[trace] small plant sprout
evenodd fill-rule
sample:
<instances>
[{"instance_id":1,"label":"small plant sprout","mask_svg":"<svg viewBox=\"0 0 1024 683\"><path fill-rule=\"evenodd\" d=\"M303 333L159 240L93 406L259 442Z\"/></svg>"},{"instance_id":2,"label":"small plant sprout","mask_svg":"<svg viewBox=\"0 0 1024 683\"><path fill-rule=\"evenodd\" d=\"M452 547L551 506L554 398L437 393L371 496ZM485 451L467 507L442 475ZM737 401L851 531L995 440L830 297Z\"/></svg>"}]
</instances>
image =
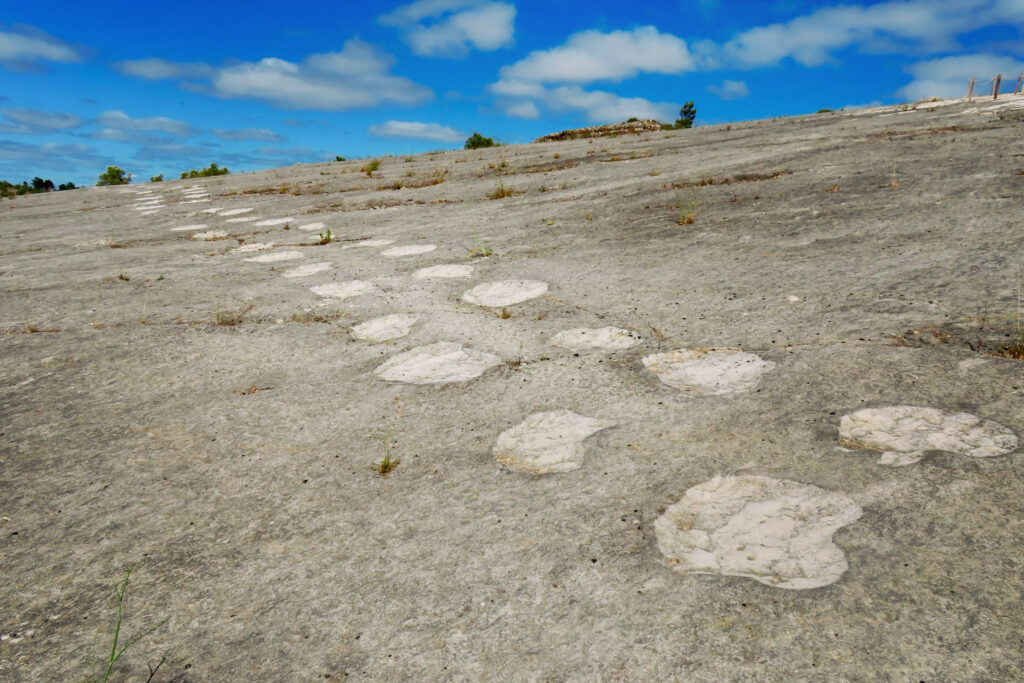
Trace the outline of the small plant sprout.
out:
<instances>
[{"instance_id":1,"label":"small plant sprout","mask_svg":"<svg viewBox=\"0 0 1024 683\"><path fill-rule=\"evenodd\" d=\"M325 230L327 231L318 234L320 238L319 245L326 245L332 242L333 238L333 235L330 229Z\"/></svg>"},{"instance_id":2,"label":"small plant sprout","mask_svg":"<svg viewBox=\"0 0 1024 683\"><path fill-rule=\"evenodd\" d=\"M380 165L380 161L377 159L372 159L361 169L368 177L372 177L373 173L379 169Z\"/></svg>"},{"instance_id":3,"label":"small plant sprout","mask_svg":"<svg viewBox=\"0 0 1024 683\"><path fill-rule=\"evenodd\" d=\"M894 162L892 169L890 187L893 188L899 188L899 183L897 179L897 166Z\"/></svg>"},{"instance_id":4,"label":"small plant sprout","mask_svg":"<svg viewBox=\"0 0 1024 683\"><path fill-rule=\"evenodd\" d=\"M133 636L119 649L119 637L122 624L124 601L132 569L128 569L124 579L117 592L117 603L118 607L113 640L105 671L102 675L96 677L90 680L106 683L110 678L115 664L125 652L130 647L166 623L169 619L165 619L157 624Z\"/></svg>"},{"instance_id":5,"label":"small plant sprout","mask_svg":"<svg viewBox=\"0 0 1024 683\"><path fill-rule=\"evenodd\" d=\"M680 195L677 204L678 213L677 225L685 225L694 224L696 217L696 208L698 204L696 197L696 190L693 189L689 200L684 204Z\"/></svg>"},{"instance_id":6,"label":"small plant sprout","mask_svg":"<svg viewBox=\"0 0 1024 683\"><path fill-rule=\"evenodd\" d=\"M478 237L476 241L469 251L469 257L482 258L493 255L493 251L489 244Z\"/></svg>"},{"instance_id":7,"label":"small plant sprout","mask_svg":"<svg viewBox=\"0 0 1024 683\"><path fill-rule=\"evenodd\" d=\"M513 316L508 308L502 308L498 316L501 319L509 319Z\"/></svg>"},{"instance_id":8,"label":"small plant sprout","mask_svg":"<svg viewBox=\"0 0 1024 683\"><path fill-rule=\"evenodd\" d=\"M398 401L398 397L395 397L393 410L387 421L387 433L382 439L384 454L383 460L374 467L374 469L380 477L386 477L400 464L400 460L392 457L391 450L391 446L396 442L394 432L395 428L395 424L401 415L401 409Z\"/></svg>"}]
</instances>

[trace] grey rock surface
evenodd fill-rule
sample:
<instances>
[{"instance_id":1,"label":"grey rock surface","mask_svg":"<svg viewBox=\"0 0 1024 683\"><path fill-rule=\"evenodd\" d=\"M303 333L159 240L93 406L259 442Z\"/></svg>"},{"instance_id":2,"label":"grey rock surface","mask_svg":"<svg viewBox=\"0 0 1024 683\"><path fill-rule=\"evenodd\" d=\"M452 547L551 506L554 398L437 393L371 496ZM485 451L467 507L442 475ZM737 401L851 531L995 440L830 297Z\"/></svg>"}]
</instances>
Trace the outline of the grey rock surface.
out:
<instances>
[{"instance_id":1,"label":"grey rock surface","mask_svg":"<svg viewBox=\"0 0 1024 683\"><path fill-rule=\"evenodd\" d=\"M0 201L0 681L83 680L109 648L116 608L114 587L132 567L122 636L168 619L123 656L114 678L140 681L166 655L154 681L308 680L971 681L1024 679L1024 458L1019 449L978 459L926 446L915 466L894 468L840 447L839 420L860 410L906 405L971 416L1024 434L1024 365L994 353L1015 340L1024 189L1021 97L986 101L834 113L665 132L385 158L371 179L352 161L128 187L93 188ZM654 522L695 486L756 477L851 500L861 516L829 532L828 550L847 564L822 587L787 590L749 577L677 572L658 548ZM531 415L554 411L597 417L617 426L588 437L579 469L541 477L499 467L491 450L499 436ZM735 349L773 364L747 392L688 395L645 369L643 358L682 349ZM487 366L475 378L434 385L385 380L374 372L405 352L437 345L472 350ZM463 293L486 282L547 282L547 292L503 310L462 301ZM638 345L592 353L548 345L561 331L610 327L636 332ZM407 336L388 341L358 340L351 327L391 314L417 317ZM437 246L436 250L391 259L372 247ZM413 276L437 265L473 267L458 278ZM259 263L246 258L289 251L306 253L305 260ZM322 245L300 225L329 229L335 241ZM386 452L400 463L385 477L376 470ZM333 266L294 280L302 263ZM232 251L255 243L275 245L256 254ZM498 183L519 194L490 200ZM804 548L798 532L786 548Z\"/></svg>"}]
</instances>

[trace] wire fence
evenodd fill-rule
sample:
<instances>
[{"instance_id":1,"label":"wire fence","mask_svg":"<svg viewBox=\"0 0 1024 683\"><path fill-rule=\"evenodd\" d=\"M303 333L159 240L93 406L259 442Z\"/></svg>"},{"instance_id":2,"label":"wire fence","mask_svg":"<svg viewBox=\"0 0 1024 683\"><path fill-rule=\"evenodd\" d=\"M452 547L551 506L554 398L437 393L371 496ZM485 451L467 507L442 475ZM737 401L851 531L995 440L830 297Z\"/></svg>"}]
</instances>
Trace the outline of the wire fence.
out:
<instances>
[{"instance_id":1,"label":"wire fence","mask_svg":"<svg viewBox=\"0 0 1024 683\"><path fill-rule=\"evenodd\" d=\"M991 78L988 82L991 86L990 93L994 100L998 99L1003 80L1003 74L997 74ZM977 79L973 77L969 79L966 97L969 100L974 97ZM1013 94L1019 95L1024 84L1024 73L1020 73L1017 78L1016 84Z\"/></svg>"}]
</instances>

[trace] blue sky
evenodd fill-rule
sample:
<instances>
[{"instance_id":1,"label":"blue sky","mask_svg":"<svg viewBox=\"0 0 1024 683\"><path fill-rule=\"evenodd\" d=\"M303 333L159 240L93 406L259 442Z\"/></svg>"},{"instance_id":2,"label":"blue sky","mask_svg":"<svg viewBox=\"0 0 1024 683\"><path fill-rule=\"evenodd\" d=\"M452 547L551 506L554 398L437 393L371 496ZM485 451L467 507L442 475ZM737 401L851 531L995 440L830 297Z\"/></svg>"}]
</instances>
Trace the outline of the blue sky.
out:
<instances>
[{"instance_id":1,"label":"blue sky","mask_svg":"<svg viewBox=\"0 0 1024 683\"><path fill-rule=\"evenodd\" d=\"M91 186L107 165L118 165L141 182L160 172L168 178L216 162L238 172L329 159L459 148L474 130L503 142L524 142L560 129L624 120L631 116L673 121L685 100L697 102L698 124L720 123L862 105L961 96L971 75L982 83L998 72L1014 78L1024 70L1024 0L890 0L835 3L798 0L684 0L632 3L615 0L419 0L415 2L244 2L79 2L19 3L5 11L0 28L0 179L19 181L36 176Z\"/></svg>"}]
</instances>

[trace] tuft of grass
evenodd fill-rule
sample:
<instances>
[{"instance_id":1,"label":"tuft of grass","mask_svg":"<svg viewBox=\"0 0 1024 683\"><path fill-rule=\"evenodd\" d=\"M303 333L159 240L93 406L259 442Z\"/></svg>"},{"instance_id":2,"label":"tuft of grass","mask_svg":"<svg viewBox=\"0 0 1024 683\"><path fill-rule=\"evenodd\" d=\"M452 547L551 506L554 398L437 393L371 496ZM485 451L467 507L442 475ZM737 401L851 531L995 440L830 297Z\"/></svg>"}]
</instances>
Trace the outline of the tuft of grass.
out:
<instances>
[{"instance_id":1,"label":"tuft of grass","mask_svg":"<svg viewBox=\"0 0 1024 683\"><path fill-rule=\"evenodd\" d=\"M244 316L255 306L250 305L243 309L235 312L227 311L217 311L215 315L215 326L236 326L242 323Z\"/></svg>"},{"instance_id":2,"label":"tuft of grass","mask_svg":"<svg viewBox=\"0 0 1024 683\"><path fill-rule=\"evenodd\" d=\"M333 238L333 235L330 229L328 229L322 233L317 233L320 238L319 245L326 245L332 242Z\"/></svg>"},{"instance_id":3,"label":"tuft of grass","mask_svg":"<svg viewBox=\"0 0 1024 683\"><path fill-rule=\"evenodd\" d=\"M477 258L487 257L493 254L493 250L488 243L478 238L469 251L469 256Z\"/></svg>"},{"instance_id":4,"label":"tuft of grass","mask_svg":"<svg viewBox=\"0 0 1024 683\"><path fill-rule=\"evenodd\" d=\"M501 179L499 178L497 186L494 190L488 193L487 197L491 199L499 199L524 194L520 191L516 191L511 188L505 187Z\"/></svg>"},{"instance_id":5,"label":"tuft of grass","mask_svg":"<svg viewBox=\"0 0 1024 683\"><path fill-rule=\"evenodd\" d=\"M693 189L689 200L684 205L681 196L677 202L676 207L678 210L677 225L689 225L694 223L696 219L696 209L698 205L696 198L696 189Z\"/></svg>"},{"instance_id":6,"label":"tuft of grass","mask_svg":"<svg viewBox=\"0 0 1024 683\"><path fill-rule=\"evenodd\" d=\"M497 316L501 319L509 319L513 316L508 308L503 308Z\"/></svg>"},{"instance_id":7,"label":"tuft of grass","mask_svg":"<svg viewBox=\"0 0 1024 683\"><path fill-rule=\"evenodd\" d=\"M365 173L368 177L372 177L373 173L379 169L380 165L379 159L373 159L360 169L360 171Z\"/></svg>"},{"instance_id":8,"label":"tuft of grass","mask_svg":"<svg viewBox=\"0 0 1024 683\"><path fill-rule=\"evenodd\" d=\"M158 629L169 620L165 619L155 625L140 632L128 639L127 643L119 648L120 631L122 626L124 602L132 570L128 568L124 579L117 590L117 614L110 653L103 673L90 679L89 681L107 683L110 678L115 664L128 649L146 636ZM164 659L155 668L151 667L150 681Z\"/></svg>"},{"instance_id":9,"label":"tuft of grass","mask_svg":"<svg viewBox=\"0 0 1024 683\"><path fill-rule=\"evenodd\" d=\"M390 454L386 453L383 459L374 468L378 475L382 477L386 477L402 462L398 459L391 459Z\"/></svg>"}]
</instances>

